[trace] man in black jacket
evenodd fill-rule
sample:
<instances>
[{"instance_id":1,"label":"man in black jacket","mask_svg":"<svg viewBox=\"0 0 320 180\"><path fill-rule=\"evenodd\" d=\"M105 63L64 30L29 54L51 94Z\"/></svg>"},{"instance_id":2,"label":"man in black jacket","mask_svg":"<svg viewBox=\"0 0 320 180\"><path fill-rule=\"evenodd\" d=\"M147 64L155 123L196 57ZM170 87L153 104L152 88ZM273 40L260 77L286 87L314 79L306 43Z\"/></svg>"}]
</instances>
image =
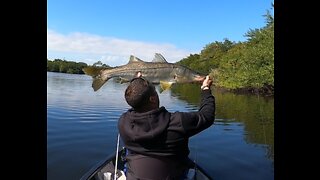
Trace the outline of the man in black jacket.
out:
<instances>
[{"instance_id":1,"label":"man in black jacket","mask_svg":"<svg viewBox=\"0 0 320 180\"><path fill-rule=\"evenodd\" d=\"M163 106L159 108L159 98L154 86L146 80L142 79L141 74L131 81L125 92L125 98L128 104L132 107L120 117L118 124L119 132L125 146L129 151L127 158L127 179L150 179L154 180L173 179L181 179L187 169L187 161L189 152L188 143L190 137L200 132L209 127L213 124L215 117L215 99L211 92L210 88L212 81L208 76L203 80L201 88L201 104L198 112L176 112L172 113L167 111Z\"/></svg>"}]
</instances>

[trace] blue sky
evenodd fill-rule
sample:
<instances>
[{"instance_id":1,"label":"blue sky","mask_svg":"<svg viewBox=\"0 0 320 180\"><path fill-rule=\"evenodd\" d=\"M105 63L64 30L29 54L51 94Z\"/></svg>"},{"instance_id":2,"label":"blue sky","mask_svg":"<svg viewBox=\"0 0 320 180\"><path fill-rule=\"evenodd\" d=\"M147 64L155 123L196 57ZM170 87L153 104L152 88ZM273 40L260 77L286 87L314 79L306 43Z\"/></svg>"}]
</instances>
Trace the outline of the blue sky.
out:
<instances>
[{"instance_id":1,"label":"blue sky","mask_svg":"<svg viewBox=\"0 0 320 180\"><path fill-rule=\"evenodd\" d=\"M94 62L100 61L111 66L123 65L127 63L131 54L145 61L151 61L155 53L160 53L166 58L168 62L175 62L195 53L199 54L207 44L227 38L231 41L246 41L245 33L250 29L260 28L266 25L264 16L267 10L273 12L271 6L272 0L47 0L47 58L51 60L56 59L64 59L69 61L84 62L91 66Z\"/></svg>"}]
</instances>

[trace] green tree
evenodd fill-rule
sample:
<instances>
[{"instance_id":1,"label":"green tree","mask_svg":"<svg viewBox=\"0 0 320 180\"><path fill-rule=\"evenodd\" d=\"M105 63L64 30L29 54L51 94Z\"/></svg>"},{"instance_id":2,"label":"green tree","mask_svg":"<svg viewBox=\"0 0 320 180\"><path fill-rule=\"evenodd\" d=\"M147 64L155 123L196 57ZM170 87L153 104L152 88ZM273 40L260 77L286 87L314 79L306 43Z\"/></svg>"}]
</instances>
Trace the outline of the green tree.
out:
<instances>
[{"instance_id":1,"label":"green tree","mask_svg":"<svg viewBox=\"0 0 320 180\"><path fill-rule=\"evenodd\" d=\"M218 68L220 63L221 57L225 55L235 44L235 42L232 42L226 38L225 38L223 42L220 42L216 41L213 43L208 44L201 52L200 55L200 65L205 71L207 73L211 72L214 69Z\"/></svg>"},{"instance_id":2,"label":"green tree","mask_svg":"<svg viewBox=\"0 0 320 180\"><path fill-rule=\"evenodd\" d=\"M85 67L87 67L87 64L82 62L66 61L67 60L56 59L53 61L47 59L47 71L54 72L58 72L74 74L83 74L85 73L81 70Z\"/></svg>"},{"instance_id":3,"label":"green tree","mask_svg":"<svg viewBox=\"0 0 320 180\"><path fill-rule=\"evenodd\" d=\"M188 67L196 71L201 72L202 72L201 68L198 67L198 63L200 58L200 55L196 54L190 54L188 57L184 58L176 63L182 65L183 65Z\"/></svg>"},{"instance_id":4,"label":"green tree","mask_svg":"<svg viewBox=\"0 0 320 180\"><path fill-rule=\"evenodd\" d=\"M228 51L228 53L221 57L221 61L218 68L215 72L216 77L218 85L229 89L239 89L243 88L252 89L256 89L264 91L273 94L274 80L274 25L273 18L269 12L265 15L267 24L265 27L258 29L250 30L244 35L248 38L247 42L238 44Z\"/></svg>"},{"instance_id":5,"label":"green tree","mask_svg":"<svg viewBox=\"0 0 320 180\"><path fill-rule=\"evenodd\" d=\"M200 54L191 54L186 58L183 59L176 63L181 64L187 66L190 68L203 74L208 74L214 69L218 68L219 66L220 61L221 57L227 53L227 52L237 43L229 41L226 37L223 42L220 42L216 41L212 43L207 44L201 52Z\"/></svg>"}]
</instances>

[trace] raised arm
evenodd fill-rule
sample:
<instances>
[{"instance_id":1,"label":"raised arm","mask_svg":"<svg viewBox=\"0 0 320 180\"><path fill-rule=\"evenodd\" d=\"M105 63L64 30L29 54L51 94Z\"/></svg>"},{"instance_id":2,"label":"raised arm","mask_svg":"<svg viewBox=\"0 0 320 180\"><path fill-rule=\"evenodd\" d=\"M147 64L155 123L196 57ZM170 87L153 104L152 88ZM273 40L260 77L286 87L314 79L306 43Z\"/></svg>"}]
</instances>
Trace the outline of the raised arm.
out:
<instances>
[{"instance_id":1,"label":"raised arm","mask_svg":"<svg viewBox=\"0 0 320 180\"><path fill-rule=\"evenodd\" d=\"M181 118L183 129L184 127L185 132L188 136L192 136L198 133L211 126L213 123L215 119L215 99L213 95L211 94L211 90L210 88L212 84L212 78L211 80L209 76L206 76L206 78L203 82L201 88L201 103L198 112L195 112L183 113Z\"/></svg>"}]
</instances>

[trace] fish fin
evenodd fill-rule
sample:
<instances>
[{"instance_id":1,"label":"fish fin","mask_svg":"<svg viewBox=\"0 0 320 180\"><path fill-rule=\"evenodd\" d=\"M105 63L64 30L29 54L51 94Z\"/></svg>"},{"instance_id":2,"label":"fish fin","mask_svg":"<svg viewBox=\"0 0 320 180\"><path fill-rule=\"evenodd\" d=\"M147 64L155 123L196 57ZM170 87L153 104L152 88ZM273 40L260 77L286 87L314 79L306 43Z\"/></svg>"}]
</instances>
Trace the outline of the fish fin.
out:
<instances>
[{"instance_id":1,"label":"fish fin","mask_svg":"<svg viewBox=\"0 0 320 180\"><path fill-rule=\"evenodd\" d=\"M129 82L129 80L125 78L121 78L120 76L120 82L119 80L120 84L121 84Z\"/></svg>"},{"instance_id":2,"label":"fish fin","mask_svg":"<svg viewBox=\"0 0 320 180\"><path fill-rule=\"evenodd\" d=\"M174 82L160 81L160 86L162 91L160 91L160 93L166 90L170 89L173 83Z\"/></svg>"},{"instance_id":3,"label":"fish fin","mask_svg":"<svg viewBox=\"0 0 320 180\"><path fill-rule=\"evenodd\" d=\"M168 63L164 57L159 53L155 53L154 59L151 61L153 62Z\"/></svg>"},{"instance_id":4,"label":"fish fin","mask_svg":"<svg viewBox=\"0 0 320 180\"><path fill-rule=\"evenodd\" d=\"M92 87L94 90L95 91L99 90L106 82L108 80L104 80L100 78L94 78L92 83Z\"/></svg>"},{"instance_id":5,"label":"fish fin","mask_svg":"<svg viewBox=\"0 0 320 180\"><path fill-rule=\"evenodd\" d=\"M87 66L89 67L86 67L82 69L83 71L86 75L91 75L89 76L95 77L99 75L101 71L102 70L105 68L101 68L92 66Z\"/></svg>"},{"instance_id":6,"label":"fish fin","mask_svg":"<svg viewBox=\"0 0 320 180\"><path fill-rule=\"evenodd\" d=\"M121 84L129 82L129 80L125 78L120 77L116 77L115 79L114 77L114 81L117 83L120 83Z\"/></svg>"},{"instance_id":7,"label":"fish fin","mask_svg":"<svg viewBox=\"0 0 320 180\"><path fill-rule=\"evenodd\" d=\"M130 58L128 64L132 63L143 62L144 62L144 61L132 55L130 55Z\"/></svg>"}]
</instances>

